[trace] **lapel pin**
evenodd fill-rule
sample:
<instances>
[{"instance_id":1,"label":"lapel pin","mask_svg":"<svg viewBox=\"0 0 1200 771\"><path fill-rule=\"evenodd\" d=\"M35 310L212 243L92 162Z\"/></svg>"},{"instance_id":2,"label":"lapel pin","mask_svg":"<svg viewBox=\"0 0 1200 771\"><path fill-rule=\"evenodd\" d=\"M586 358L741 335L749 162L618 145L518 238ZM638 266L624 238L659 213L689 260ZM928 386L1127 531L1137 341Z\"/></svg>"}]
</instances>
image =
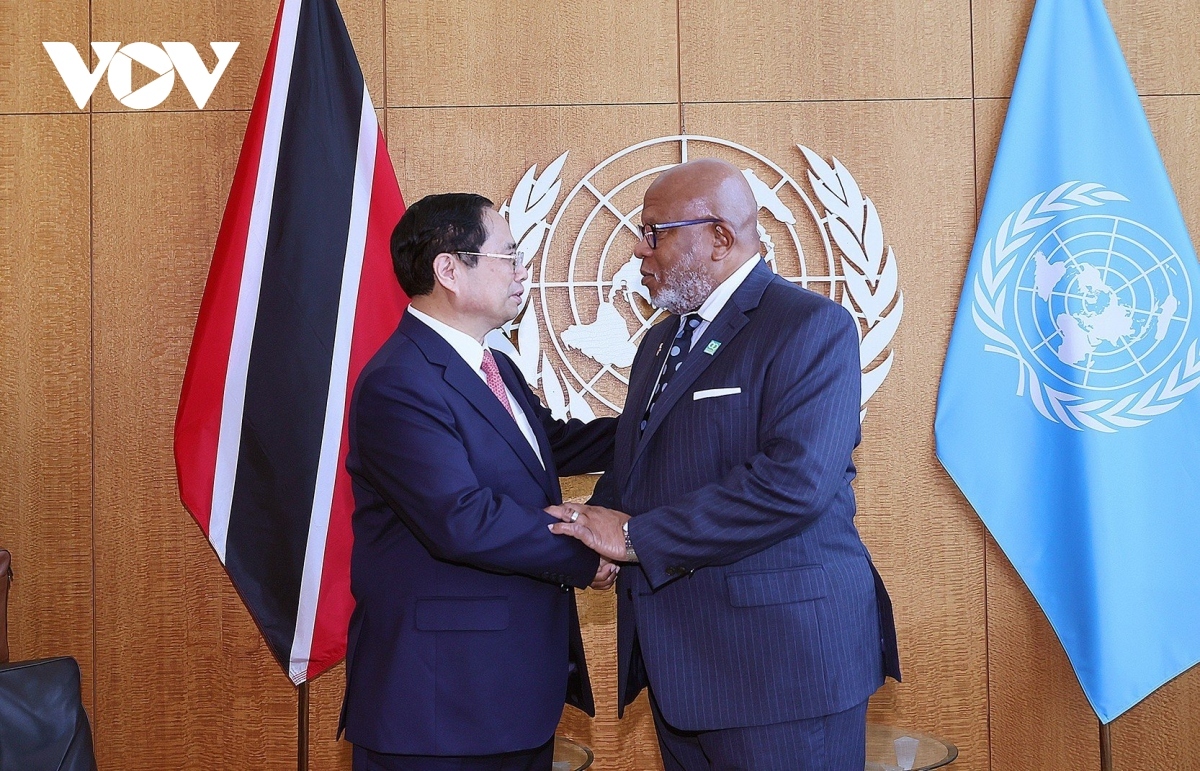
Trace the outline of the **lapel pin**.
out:
<instances>
[{"instance_id":1,"label":"lapel pin","mask_svg":"<svg viewBox=\"0 0 1200 771\"><path fill-rule=\"evenodd\" d=\"M704 353L708 355L714 355L721 345L721 342L713 340L709 343L704 350Z\"/></svg>"},{"instance_id":2,"label":"lapel pin","mask_svg":"<svg viewBox=\"0 0 1200 771\"><path fill-rule=\"evenodd\" d=\"M657 358L661 353L663 349L664 345L664 343L660 342L660 343L657 350L656 349L655 357Z\"/></svg>"}]
</instances>

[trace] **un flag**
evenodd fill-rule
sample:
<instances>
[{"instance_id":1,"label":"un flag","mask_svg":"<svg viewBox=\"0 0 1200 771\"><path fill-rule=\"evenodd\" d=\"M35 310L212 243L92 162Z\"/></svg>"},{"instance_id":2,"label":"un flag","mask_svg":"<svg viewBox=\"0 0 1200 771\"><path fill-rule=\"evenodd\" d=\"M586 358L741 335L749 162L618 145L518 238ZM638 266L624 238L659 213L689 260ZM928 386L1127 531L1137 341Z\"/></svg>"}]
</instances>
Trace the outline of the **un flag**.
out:
<instances>
[{"instance_id":1,"label":"un flag","mask_svg":"<svg viewBox=\"0 0 1200 771\"><path fill-rule=\"evenodd\" d=\"M1194 318L1198 270L1195 252L1132 80L1101 0L1037 0L964 285L940 387L936 421L937 455L1030 589L1054 628L1098 717L1107 723L1200 660L1200 339L1200 325Z\"/></svg>"}]
</instances>

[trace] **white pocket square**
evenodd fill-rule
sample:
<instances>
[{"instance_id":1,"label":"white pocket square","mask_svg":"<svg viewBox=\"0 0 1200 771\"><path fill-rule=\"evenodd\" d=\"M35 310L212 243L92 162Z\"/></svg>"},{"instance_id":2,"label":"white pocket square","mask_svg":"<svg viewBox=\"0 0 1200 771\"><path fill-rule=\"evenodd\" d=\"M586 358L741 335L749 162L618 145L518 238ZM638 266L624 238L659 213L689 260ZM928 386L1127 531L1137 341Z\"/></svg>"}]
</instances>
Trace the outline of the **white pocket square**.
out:
<instances>
[{"instance_id":1,"label":"white pocket square","mask_svg":"<svg viewBox=\"0 0 1200 771\"><path fill-rule=\"evenodd\" d=\"M702 390L694 392L693 397L694 401L724 396L739 394L743 390L739 387L733 387L729 388L721 388Z\"/></svg>"}]
</instances>

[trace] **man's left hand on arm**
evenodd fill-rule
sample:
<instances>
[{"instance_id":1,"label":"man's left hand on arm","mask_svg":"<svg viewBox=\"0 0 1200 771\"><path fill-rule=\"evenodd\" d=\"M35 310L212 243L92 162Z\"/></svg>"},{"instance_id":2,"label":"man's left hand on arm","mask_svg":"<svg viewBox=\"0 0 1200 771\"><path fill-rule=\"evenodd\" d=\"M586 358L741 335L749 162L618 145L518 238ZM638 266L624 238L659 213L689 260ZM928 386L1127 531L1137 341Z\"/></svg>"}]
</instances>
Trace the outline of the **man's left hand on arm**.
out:
<instances>
[{"instance_id":1,"label":"man's left hand on arm","mask_svg":"<svg viewBox=\"0 0 1200 771\"><path fill-rule=\"evenodd\" d=\"M606 590L611 588L615 583L620 567L616 564L602 557L595 577L589 588L596 590Z\"/></svg>"}]
</instances>

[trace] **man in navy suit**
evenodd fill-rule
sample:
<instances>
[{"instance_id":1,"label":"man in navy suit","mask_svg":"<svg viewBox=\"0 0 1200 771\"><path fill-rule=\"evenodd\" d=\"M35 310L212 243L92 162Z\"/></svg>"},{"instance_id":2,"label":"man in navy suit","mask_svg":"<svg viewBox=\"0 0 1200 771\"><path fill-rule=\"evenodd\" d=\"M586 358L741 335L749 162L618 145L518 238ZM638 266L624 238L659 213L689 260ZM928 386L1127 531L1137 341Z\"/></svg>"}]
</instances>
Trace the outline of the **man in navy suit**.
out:
<instances>
[{"instance_id":1,"label":"man in navy suit","mask_svg":"<svg viewBox=\"0 0 1200 771\"><path fill-rule=\"evenodd\" d=\"M550 771L555 730L565 701L594 714L572 587L609 587L616 569L578 541L551 535L546 507L562 501L557 477L603 469L611 462L615 419L564 422L553 419L509 359L486 348L485 335L518 313L526 271L508 226L486 198L468 193L427 196L408 209L391 237L395 274L411 301L396 331L360 374L351 403L349 467L356 502L351 577L356 606L350 622L342 724L354 748L354 770Z\"/></svg>"},{"instance_id":2,"label":"man in navy suit","mask_svg":"<svg viewBox=\"0 0 1200 771\"><path fill-rule=\"evenodd\" d=\"M860 367L855 319L835 302L776 277L758 255L757 206L749 184L735 166L706 158L666 170L647 190L642 211L641 273L655 305L675 314L648 331L633 362L627 399L617 432L614 467L598 484L591 506L556 507L552 532L576 536L608 558L633 564L618 576L619 704L628 705L647 684L666 770L861 771L865 764L865 718L868 698L889 674L899 679L890 602L855 527L852 452L859 441Z\"/></svg>"}]
</instances>

